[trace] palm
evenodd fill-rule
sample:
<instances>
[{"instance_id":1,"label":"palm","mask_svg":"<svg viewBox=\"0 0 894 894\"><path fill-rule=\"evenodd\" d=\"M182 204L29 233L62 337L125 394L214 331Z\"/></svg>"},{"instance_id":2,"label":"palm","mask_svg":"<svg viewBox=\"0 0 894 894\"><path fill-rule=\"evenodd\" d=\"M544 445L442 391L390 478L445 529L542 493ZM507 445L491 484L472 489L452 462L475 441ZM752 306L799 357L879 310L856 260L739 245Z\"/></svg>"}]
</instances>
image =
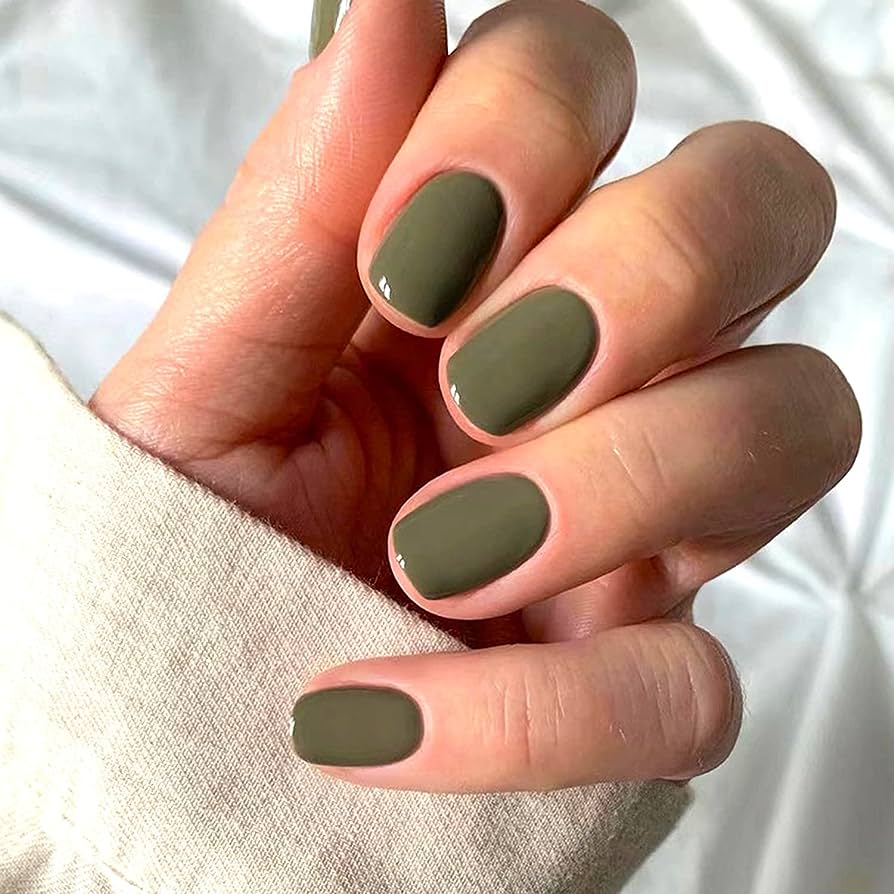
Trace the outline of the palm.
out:
<instances>
[{"instance_id":1,"label":"palm","mask_svg":"<svg viewBox=\"0 0 894 894\"><path fill-rule=\"evenodd\" d=\"M401 592L390 571L386 546L388 529L400 505L430 479L487 451L458 430L444 407L437 383L437 364L440 341L418 339L400 332L372 314L352 344L348 347L322 387L315 417L296 443L280 442L261 436L246 443L225 445L213 454L179 458L177 464L185 472L315 551L405 604L413 605ZM447 625L466 639L475 639L469 625Z\"/></svg>"}]
</instances>

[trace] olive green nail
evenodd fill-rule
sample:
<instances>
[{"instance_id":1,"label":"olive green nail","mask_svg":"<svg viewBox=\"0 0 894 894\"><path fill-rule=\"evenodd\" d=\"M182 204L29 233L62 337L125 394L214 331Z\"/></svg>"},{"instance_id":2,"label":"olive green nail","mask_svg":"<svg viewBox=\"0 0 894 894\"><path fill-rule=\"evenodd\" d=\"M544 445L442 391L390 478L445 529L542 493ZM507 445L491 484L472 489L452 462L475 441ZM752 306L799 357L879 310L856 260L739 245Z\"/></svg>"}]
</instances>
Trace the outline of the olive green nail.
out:
<instances>
[{"instance_id":1,"label":"olive green nail","mask_svg":"<svg viewBox=\"0 0 894 894\"><path fill-rule=\"evenodd\" d=\"M352 0L314 0L312 16L310 46L310 59L316 58L325 48L334 35Z\"/></svg>"},{"instance_id":2,"label":"olive green nail","mask_svg":"<svg viewBox=\"0 0 894 894\"><path fill-rule=\"evenodd\" d=\"M550 287L535 292L510 305L478 332L449 359L447 366L447 377L452 398L468 419L480 429L494 435L506 435L559 402L580 379L590 364L598 347L598 330L591 310L580 297L562 288Z\"/></svg>"},{"instance_id":3,"label":"olive green nail","mask_svg":"<svg viewBox=\"0 0 894 894\"><path fill-rule=\"evenodd\" d=\"M501 194L490 181L476 174L461 171L442 174L431 180L418 191L393 224L376 254L370 269L370 279L379 294L398 311L421 325L433 327L447 319L463 302L494 256L502 234L505 212Z\"/></svg>"},{"instance_id":4,"label":"olive green nail","mask_svg":"<svg viewBox=\"0 0 894 894\"><path fill-rule=\"evenodd\" d=\"M293 710L292 725L292 739L297 755L310 763L344 767L385 765L405 759L417 749L422 739L423 729L421 710L414 700L399 690L383 688L345 687L314 691L299 698Z\"/></svg>"},{"instance_id":5,"label":"olive green nail","mask_svg":"<svg viewBox=\"0 0 894 894\"><path fill-rule=\"evenodd\" d=\"M547 533L550 515L548 503L539 488L525 476L507 474L482 478L442 494L408 514L394 527L393 540L397 561L419 593L427 599L439 599L467 591L495 580L522 564L540 547Z\"/></svg>"}]
</instances>

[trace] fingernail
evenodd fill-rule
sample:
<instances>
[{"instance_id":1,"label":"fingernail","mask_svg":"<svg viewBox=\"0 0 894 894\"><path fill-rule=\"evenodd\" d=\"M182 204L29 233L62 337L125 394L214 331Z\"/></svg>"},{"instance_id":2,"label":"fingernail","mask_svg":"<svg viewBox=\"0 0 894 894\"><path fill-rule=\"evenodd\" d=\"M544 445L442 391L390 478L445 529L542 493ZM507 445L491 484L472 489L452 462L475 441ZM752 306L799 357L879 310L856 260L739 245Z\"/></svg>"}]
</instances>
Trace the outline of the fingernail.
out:
<instances>
[{"instance_id":1,"label":"fingernail","mask_svg":"<svg viewBox=\"0 0 894 894\"><path fill-rule=\"evenodd\" d=\"M419 593L427 599L440 599L476 588L497 579L520 565L536 552L546 536L550 515L548 503L539 488L525 476L506 474L479 479L442 494L408 514L394 527L393 540L397 561Z\"/></svg>"},{"instance_id":2,"label":"fingernail","mask_svg":"<svg viewBox=\"0 0 894 894\"><path fill-rule=\"evenodd\" d=\"M463 302L493 257L502 233L505 214L502 198L494 185L487 179L469 172L451 172L435 177L419 190L395 221L377 252L370 268L370 278L378 293L398 311L421 325L433 327L447 319Z\"/></svg>"},{"instance_id":3,"label":"fingernail","mask_svg":"<svg viewBox=\"0 0 894 894\"><path fill-rule=\"evenodd\" d=\"M510 305L478 332L450 358L446 367L451 397L467 418L480 429L494 435L507 434L544 412L564 397L580 379L592 361L598 346L598 331L591 309L580 297L564 289L549 287L535 292Z\"/></svg>"},{"instance_id":4,"label":"fingernail","mask_svg":"<svg viewBox=\"0 0 894 894\"><path fill-rule=\"evenodd\" d=\"M323 51L335 33L350 5L351 0L314 0L311 28L310 49L310 58L314 59Z\"/></svg>"},{"instance_id":5,"label":"fingernail","mask_svg":"<svg viewBox=\"0 0 894 894\"><path fill-rule=\"evenodd\" d=\"M403 692L387 688L344 687L319 690L303 695L295 704L292 720L292 738L295 750L302 759L315 764L346 767L385 765L403 760L417 749L422 740L423 726L421 711L417 703Z\"/></svg>"}]
</instances>

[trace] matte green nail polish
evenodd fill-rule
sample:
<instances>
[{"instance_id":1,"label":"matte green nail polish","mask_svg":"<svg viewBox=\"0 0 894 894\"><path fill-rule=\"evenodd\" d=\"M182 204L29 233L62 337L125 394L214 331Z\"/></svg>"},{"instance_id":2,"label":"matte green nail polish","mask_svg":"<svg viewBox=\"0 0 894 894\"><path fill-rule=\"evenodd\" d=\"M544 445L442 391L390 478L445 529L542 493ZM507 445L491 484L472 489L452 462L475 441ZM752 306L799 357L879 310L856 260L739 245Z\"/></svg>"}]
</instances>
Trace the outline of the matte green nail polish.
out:
<instances>
[{"instance_id":1,"label":"matte green nail polish","mask_svg":"<svg viewBox=\"0 0 894 894\"><path fill-rule=\"evenodd\" d=\"M506 474L479 479L442 494L408 514L395 526L393 540L398 562L420 594L429 599L439 599L467 591L497 579L520 565L538 549L547 534L550 515L548 503L539 488L526 477Z\"/></svg>"},{"instance_id":2,"label":"matte green nail polish","mask_svg":"<svg viewBox=\"0 0 894 894\"><path fill-rule=\"evenodd\" d=\"M505 215L503 201L496 187L487 179L469 172L451 172L435 177L420 189L401 213L386 236L371 265L370 279L376 289L396 310L422 325L433 327L447 319L462 303L493 257L501 237Z\"/></svg>"},{"instance_id":3,"label":"matte green nail polish","mask_svg":"<svg viewBox=\"0 0 894 894\"><path fill-rule=\"evenodd\" d=\"M293 710L292 739L297 754L309 763L345 767L386 765L405 759L417 749L422 739L423 727L421 710L414 700L399 690L385 688L344 687L314 691L299 698Z\"/></svg>"},{"instance_id":4,"label":"matte green nail polish","mask_svg":"<svg viewBox=\"0 0 894 894\"><path fill-rule=\"evenodd\" d=\"M325 48L335 33L350 4L351 0L314 0L311 28L310 49L310 59L316 58Z\"/></svg>"},{"instance_id":5,"label":"matte green nail polish","mask_svg":"<svg viewBox=\"0 0 894 894\"><path fill-rule=\"evenodd\" d=\"M447 365L447 377L452 398L469 420L482 430L494 435L505 435L542 413L561 399L579 380L590 364L598 346L598 333L595 320L587 304L573 293L554 286L534 292L504 309L450 358Z\"/></svg>"}]
</instances>

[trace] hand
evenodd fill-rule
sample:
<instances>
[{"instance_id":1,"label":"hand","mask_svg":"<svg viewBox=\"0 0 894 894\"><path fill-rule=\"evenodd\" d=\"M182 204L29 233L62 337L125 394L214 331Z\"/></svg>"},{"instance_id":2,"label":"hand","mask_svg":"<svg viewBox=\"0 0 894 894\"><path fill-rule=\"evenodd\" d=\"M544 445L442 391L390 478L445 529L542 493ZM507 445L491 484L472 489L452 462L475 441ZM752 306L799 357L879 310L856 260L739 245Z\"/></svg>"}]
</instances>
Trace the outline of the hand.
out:
<instances>
[{"instance_id":1,"label":"hand","mask_svg":"<svg viewBox=\"0 0 894 894\"><path fill-rule=\"evenodd\" d=\"M861 419L848 383L827 356L796 344L739 350L743 338L811 273L831 237L835 213L834 189L820 165L790 138L766 126L740 122L699 130L656 166L583 197L630 127L635 89L633 54L621 30L603 14L570 0L513 0L480 19L445 63L443 9L437 0L356 0L337 34L315 62L297 72L280 110L248 155L224 204L205 229L157 318L102 385L91 404L99 415L139 445L380 588L408 597L481 650L356 662L318 676L296 707L296 745L303 756L361 784L446 791L545 789L604 780L692 777L721 763L737 736L741 712L740 685L722 647L691 622L691 600L702 584L752 555L836 484L854 461Z\"/></svg>"}]
</instances>

